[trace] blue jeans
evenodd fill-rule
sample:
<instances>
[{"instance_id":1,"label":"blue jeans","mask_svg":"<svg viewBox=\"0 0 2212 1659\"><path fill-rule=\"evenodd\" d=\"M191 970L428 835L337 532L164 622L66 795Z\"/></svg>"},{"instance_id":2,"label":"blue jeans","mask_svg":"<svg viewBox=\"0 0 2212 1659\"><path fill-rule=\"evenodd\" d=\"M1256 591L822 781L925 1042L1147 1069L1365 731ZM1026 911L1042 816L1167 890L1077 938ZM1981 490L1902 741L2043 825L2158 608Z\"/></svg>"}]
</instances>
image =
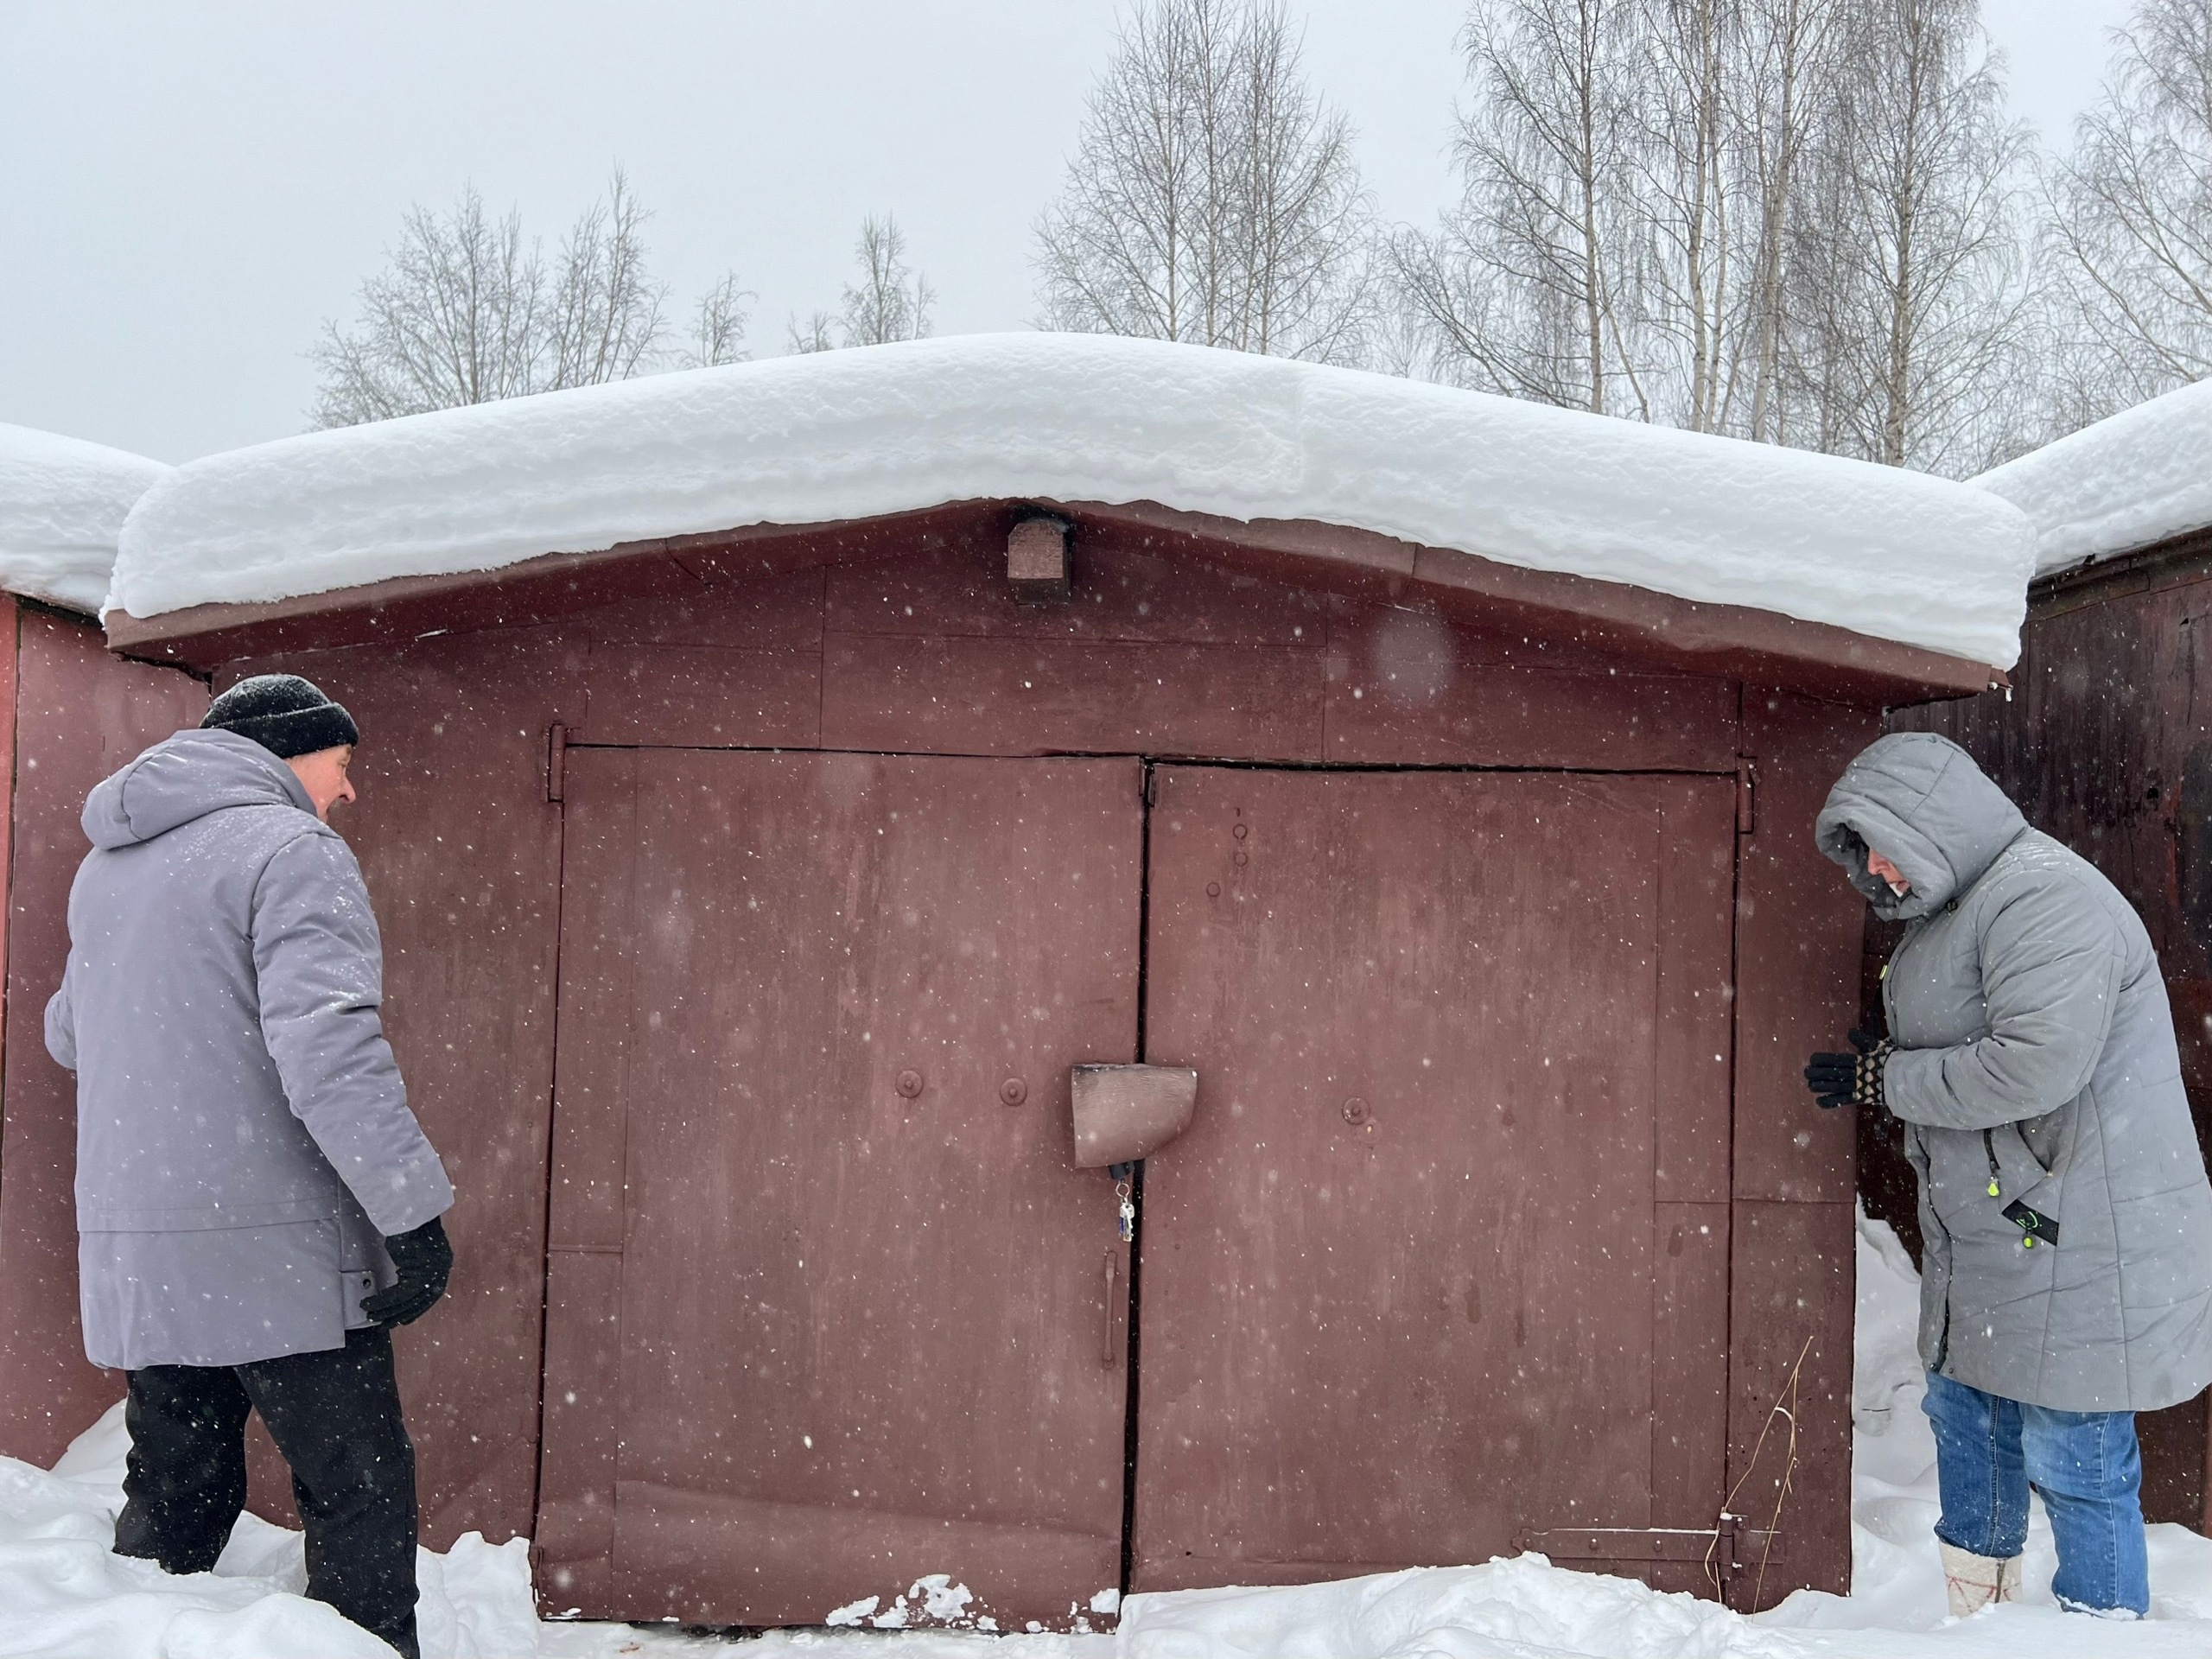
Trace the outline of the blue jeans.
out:
<instances>
[{"instance_id":1,"label":"blue jeans","mask_svg":"<svg viewBox=\"0 0 2212 1659\"><path fill-rule=\"evenodd\" d=\"M2139 1503L2140 1464L2133 1413L2071 1413L2012 1402L1930 1372L1923 1407L1935 1431L1942 1512L1936 1532L1945 1543L1977 1554L2002 1560L2021 1554L2028 1534L2030 1487L2042 1496L2052 1524L2059 1563L2052 1590L2060 1605L2072 1611L2148 1612L2149 1604L2146 1541Z\"/></svg>"}]
</instances>

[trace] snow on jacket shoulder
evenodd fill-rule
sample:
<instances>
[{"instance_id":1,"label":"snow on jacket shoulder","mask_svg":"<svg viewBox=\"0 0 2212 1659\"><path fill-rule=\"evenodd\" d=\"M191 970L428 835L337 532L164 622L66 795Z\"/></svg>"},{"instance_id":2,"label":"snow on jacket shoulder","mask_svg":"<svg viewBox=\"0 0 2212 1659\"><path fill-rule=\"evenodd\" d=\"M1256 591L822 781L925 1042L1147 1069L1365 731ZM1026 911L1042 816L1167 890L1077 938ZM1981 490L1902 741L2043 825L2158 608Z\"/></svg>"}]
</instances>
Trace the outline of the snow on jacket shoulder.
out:
<instances>
[{"instance_id":1,"label":"snow on jacket shoulder","mask_svg":"<svg viewBox=\"0 0 2212 1659\"><path fill-rule=\"evenodd\" d=\"M1906 1152L1918 1175L1924 1241L1921 1351L1929 1367L1993 1394L2063 1410L2145 1410L2174 1404L2212 1382L2212 1195L2189 1111L2165 988L2146 930L2122 895L2088 862L2034 829L1958 747L1931 733L1883 737L1847 767L1816 823L1816 838L1884 916L1910 924L1885 970L1883 995L1894 1052L1883 1075L1888 1108L1906 1123ZM2018 1204L2057 1223L2056 1243L2034 1243L2005 1210ZM1898 896L1866 868L1869 847L1897 865L1910 889Z\"/></svg>"},{"instance_id":2,"label":"snow on jacket shoulder","mask_svg":"<svg viewBox=\"0 0 2212 1659\"><path fill-rule=\"evenodd\" d=\"M78 1074L78 1208L88 1351L97 1362L228 1363L340 1343L346 1319L340 1276L389 1277L376 1237L414 1228L449 1207L453 1190L413 1115L381 1025L381 943L357 861L340 836L319 821L291 768L250 740L222 731L184 731L150 749L92 791L82 822L92 845L71 891L69 966L46 1017L48 1050ZM193 1354L150 1356L148 1332L178 1330L190 1309ZM195 1265L164 1274L148 1290L149 1261ZM304 1261L315 1265L306 1302L294 1305ZM265 1297L242 1296L245 1285L286 1287ZM139 1235L127 1245L93 1236Z\"/></svg>"}]
</instances>

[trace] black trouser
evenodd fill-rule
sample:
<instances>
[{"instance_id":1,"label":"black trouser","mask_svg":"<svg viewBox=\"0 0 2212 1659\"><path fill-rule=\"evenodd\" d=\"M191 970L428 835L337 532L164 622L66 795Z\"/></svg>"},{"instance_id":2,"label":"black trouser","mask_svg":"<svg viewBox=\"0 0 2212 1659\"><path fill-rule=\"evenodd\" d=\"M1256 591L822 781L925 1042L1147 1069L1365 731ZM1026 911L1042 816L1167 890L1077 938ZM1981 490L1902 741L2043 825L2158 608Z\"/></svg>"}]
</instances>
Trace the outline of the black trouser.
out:
<instances>
[{"instance_id":1,"label":"black trouser","mask_svg":"<svg viewBox=\"0 0 2212 1659\"><path fill-rule=\"evenodd\" d=\"M244 1506L247 1489L244 1430L250 1410L258 1410L292 1472L295 1497L305 1526L307 1593L416 1659L416 1497L413 1449L403 1421L388 1330L372 1326L349 1332L344 1349L292 1355L232 1368L163 1365L130 1370L126 1420L132 1441L114 1548L121 1554L153 1559L171 1573L207 1571L214 1566Z\"/></svg>"}]
</instances>

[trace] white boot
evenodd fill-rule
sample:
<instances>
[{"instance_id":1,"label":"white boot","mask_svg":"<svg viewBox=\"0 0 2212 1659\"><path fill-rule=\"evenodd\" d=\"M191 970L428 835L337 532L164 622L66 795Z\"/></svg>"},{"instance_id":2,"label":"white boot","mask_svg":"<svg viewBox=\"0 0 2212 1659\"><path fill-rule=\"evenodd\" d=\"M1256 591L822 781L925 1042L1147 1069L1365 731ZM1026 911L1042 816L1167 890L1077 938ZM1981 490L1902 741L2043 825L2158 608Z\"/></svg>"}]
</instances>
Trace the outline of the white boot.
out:
<instances>
[{"instance_id":1,"label":"white boot","mask_svg":"<svg viewBox=\"0 0 2212 1659\"><path fill-rule=\"evenodd\" d=\"M1955 1618L1965 1618L1992 1604L2017 1600L2020 1590L2021 1557L1999 1559L1975 1554L1938 1540L1944 1572L1949 1614Z\"/></svg>"}]
</instances>

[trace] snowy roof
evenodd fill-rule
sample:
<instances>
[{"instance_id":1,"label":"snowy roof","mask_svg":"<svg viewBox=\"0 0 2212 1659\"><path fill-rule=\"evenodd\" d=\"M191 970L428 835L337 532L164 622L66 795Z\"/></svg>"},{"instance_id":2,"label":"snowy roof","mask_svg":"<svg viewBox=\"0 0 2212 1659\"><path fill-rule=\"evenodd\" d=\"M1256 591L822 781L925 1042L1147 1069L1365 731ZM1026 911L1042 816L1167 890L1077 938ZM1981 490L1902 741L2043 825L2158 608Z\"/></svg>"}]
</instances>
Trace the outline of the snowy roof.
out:
<instances>
[{"instance_id":1,"label":"snowy roof","mask_svg":"<svg viewBox=\"0 0 2212 1659\"><path fill-rule=\"evenodd\" d=\"M2110 558L2185 533L2212 527L2212 379L2178 389L2103 420L1973 480L2026 511L2038 533L2037 575Z\"/></svg>"},{"instance_id":2,"label":"snowy roof","mask_svg":"<svg viewBox=\"0 0 2212 1659\"><path fill-rule=\"evenodd\" d=\"M1312 520L1707 602L1753 607L2005 668L2016 660L2033 537L2025 519L1986 492L1894 469L1607 418L1372 373L1173 344L1099 336L1033 334L957 337L794 357L629 381L303 435L189 462L147 494L126 524L109 605L142 619L207 602L267 602L403 576L489 570L537 556L761 524L828 524L980 499L1151 504L1239 520Z\"/></svg>"},{"instance_id":3,"label":"snowy roof","mask_svg":"<svg viewBox=\"0 0 2212 1659\"><path fill-rule=\"evenodd\" d=\"M0 588L89 613L98 612L108 588L122 525L132 505L169 469L163 464L120 450L32 429L0 423Z\"/></svg>"}]
</instances>

